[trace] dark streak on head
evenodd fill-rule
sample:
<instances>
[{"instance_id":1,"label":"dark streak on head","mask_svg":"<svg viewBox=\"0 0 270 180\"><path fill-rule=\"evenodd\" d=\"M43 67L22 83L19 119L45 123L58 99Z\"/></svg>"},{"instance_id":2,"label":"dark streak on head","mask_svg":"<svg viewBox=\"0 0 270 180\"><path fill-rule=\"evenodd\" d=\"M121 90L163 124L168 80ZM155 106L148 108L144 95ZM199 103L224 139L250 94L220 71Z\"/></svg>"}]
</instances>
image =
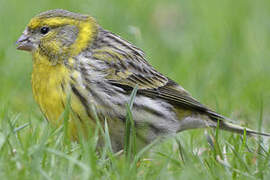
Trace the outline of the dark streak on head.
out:
<instances>
[{"instance_id":1,"label":"dark streak on head","mask_svg":"<svg viewBox=\"0 0 270 180\"><path fill-rule=\"evenodd\" d=\"M37 17L42 19L43 18L61 17L80 20L85 20L90 17L87 15L83 15L76 13L61 9L53 9L55 10L51 10L44 12L41 13L36 16Z\"/></svg>"}]
</instances>

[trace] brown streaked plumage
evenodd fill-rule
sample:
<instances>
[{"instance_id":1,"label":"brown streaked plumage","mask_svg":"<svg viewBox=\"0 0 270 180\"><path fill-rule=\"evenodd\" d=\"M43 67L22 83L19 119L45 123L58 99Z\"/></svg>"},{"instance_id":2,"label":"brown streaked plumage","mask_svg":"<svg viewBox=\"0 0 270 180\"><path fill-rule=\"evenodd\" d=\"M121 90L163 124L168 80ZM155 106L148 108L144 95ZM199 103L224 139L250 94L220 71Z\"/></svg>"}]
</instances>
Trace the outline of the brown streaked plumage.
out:
<instances>
[{"instance_id":1,"label":"brown streaked plumage","mask_svg":"<svg viewBox=\"0 0 270 180\"><path fill-rule=\"evenodd\" d=\"M67 94L71 94L70 101L72 114L70 118L73 123L77 121L84 126L88 123L93 127L95 127L93 106L101 120L107 119L109 125L112 144L115 151L123 148L126 107L132 89L138 84L138 91L132 111L139 139L145 144L153 141L156 137L176 133L184 130L205 127L216 127L219 119L221 128L227 130L240 133L245 131L249 134L270 135L248 129L226 122L226 118L210 109L196 100L182 87L156 70L147 62L143 51L116 35L100 27L94 19L87 15L82 15L64 10L52 10L40 14L32 19L18 42L18 49L31 51L33 55L33 66L32 83L34 96L42 111L49 121L59 126L61 122L59 119L66 106ZM75 127L74 135L78 134Z\"/></svg>"}]
</instances>

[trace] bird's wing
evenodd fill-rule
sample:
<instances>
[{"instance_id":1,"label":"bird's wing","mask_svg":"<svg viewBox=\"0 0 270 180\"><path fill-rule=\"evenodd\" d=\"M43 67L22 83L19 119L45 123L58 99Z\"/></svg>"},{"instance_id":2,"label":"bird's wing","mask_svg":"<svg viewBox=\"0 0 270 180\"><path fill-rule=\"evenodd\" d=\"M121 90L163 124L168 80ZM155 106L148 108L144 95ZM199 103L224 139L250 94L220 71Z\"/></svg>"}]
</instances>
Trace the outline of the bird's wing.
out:
<instances>
[{"instance_id":1,"label":"bird's wing","mask_svg":"<svg viewBox=\"0 0 270 180\"><path fill-rule=\"evenodd\" d=\"M121 88L127 91L132 91L136 84L138 85L138 94L142 94L149 97L162 99L176 106L194 110L198 112L204 113L210 117L215 123L214 127L218 126L218 120L222 120L219 124L220 128L229 131L236 132L242 134L246 132L249 135L257 135L270 136L270 134L266 133L259 132L234 124L228 122L223 120L228 120L227 118L215 112L203 105L195 99L185 90L179 85L173 81L167 78L163 76L163 79L167 79L167 81L157 81L160 83L156 83L156 81L146 81L151 84L144 86L142 80L148 76L145 74L140 74L132 73L127 77L115 76L117 80L113 78L108 78L109 82L113 85ZM132 77L132 81L130 81L130 76ZM159 76L162 76L160 73ZM144 78L142 79L142 75ZM151 77L154 79L156 78Z\"/></svg>"},{"instance_id":2,"label":"bird's wing","mask_svg":"<svg viewBox=\"0 0 270 180\"><path fill-rule=\"evenodd\" d=\"M218 114L202 104L191 96L188 92L179 85L174 82L170 80L163 85L162 85L154 87L153 86L157 85L153 83L151 88L147 87L143 87L139 85L141 82L134 81L130 82L128 77L124 79L121 79L121 81L112 79L109 79L109 82L114 85L124 89L127 91L132 91L136 84L138 84L138 94L142 94L149 97L162 99L176 106L194 110L200 112L207 114L211 117L215 119L224 119L226 118ZM135 77L134 73L132 76Z\"/></svg>"},{"instance_id":3,"label":"bird's wing","mask_svg":"<svg viewBox=\"0 0 270 180\"><path fill-rule=\"evenodd\" d=\"M213 111L195 99L184 89L179 85L173 81L169 79L168 83L163 86L156 89L147 89L142 91L142 93L151 97L156 97L169 101L169 102L178 106L183 107L190 109L196 110L196 111L208 114L211 117L215 119L224 119L226 118L222 116Z\"/></svg>"},{"instance_id":4,"label":"bird's wing","mask_svg":"<svg viewBox=\"0 0 270 180\"><path fill-rule=\"evenodd\" d=\"M195 99L184 89L179 85L157 71L145 60L143 51L142 51L128 42L110 32L100 28L99 34L95 41L91 44L91 59L94 59L103 62L101 66L96 69L103 69L103 74L105 74L105 81L126 91L132 91L135 86L138 85L138 94L142 94L149 97L162 99L172 104L176 107L190 109L199 112L204 113L209 116L212 120L216 121L216 127L219 119L223 120L227 118L220 115L203 105ZM270 134L258 132L228 123L225 121L220 121L220 127L223 129L235 132L242 133L246 132L249 134L255 134L267 136L270 136ZM104 64L106 64L104 69Z\"/></svg>"},{"instance_id":5,"label":"bird's wing","mask_svg":"<svg viewBox=\"0 0 270 180\"><path fill-rule=\"evenodd\" d=\"M163 75L154 69L145 59L143 51L126 41L122 39L118 36L108 31L101 29L99 36L92 46L92 54L95 59L98 59L106 62L106 64L110 67L107 72L106 80L113 85L120 87L126 90L132 90L138 84L138 93L154 98L158 98L163 99L177 106L195 110L206 113L217 118L223 118L216 113L200 103L196 100L184 89L179 85Z\"/></svg>"}]
</instances>

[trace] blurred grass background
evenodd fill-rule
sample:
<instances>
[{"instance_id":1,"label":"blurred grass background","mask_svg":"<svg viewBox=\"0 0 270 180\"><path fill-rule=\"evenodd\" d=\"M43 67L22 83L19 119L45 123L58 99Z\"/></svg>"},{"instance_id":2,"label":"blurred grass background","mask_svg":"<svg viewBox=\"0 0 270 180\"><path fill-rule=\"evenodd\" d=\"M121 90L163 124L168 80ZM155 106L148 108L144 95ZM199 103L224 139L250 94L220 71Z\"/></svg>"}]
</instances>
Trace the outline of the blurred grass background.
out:
<instances>
[{"instance_id":1,"label":"blurred grass background","mask_svg":"<svg viewBox=\"0 0 270 180\"><path fill-rule=\"evenodd\" d=\"M1 37L0 46L0 98L1 106L7 106L13 111L26 115L39 114L32 97L30 81L31 77L31 54L24 52L20 52L16 50L15 42L32 16L49 9L60 8L82 13L92 14L104 28L120 35L143 49L148 57L148 61L161 72L179 83L189 91L202 102L228 116L248 122L256 122L260 109L263 103L265 123L270 121L270 53L269 49L270 43L270 1L262 1L243 0L235 1L231 0L221 1L209 0L205 1L185 0L170 0L166 1L158 0L147 1L139 0L135 1L115 0L108 1L104 0L94 1L89 0L69 1L60 0L34 1L26 1L20 2L13 0L0 0L0 20L1 24L0 33Z\"/></svg>"},{"instance_id":2,"label":"blurred grass background","mask_svg":"<svg viewBox=\"0 0 270 180\"><path fill-rule=\"evenodd\" d=\"M0 105L2 117L7 110L13 114L20 114L19 122L22 124L30 119L38 125L42 121L42 116L33 100L30 81L32 64L30 54L16 50L15 42L21 34L31 17L43 11L56 8L60 8L81 13L89 14L95 17L101 26L115 33L132 42L144 50L150 63L158 70L180 84L195 97L215 110L256 130L261 115L265 131L270 131L270 28L270 1L266 0L255 1L251 0L228 0L224 1L206 0L202 1L188 0L138 0L134 1L118 0L79 0L75 1L65 0L30 1L0 0ZM187 168L187 172L192 170Z\"/></svg>"}]
</instances>

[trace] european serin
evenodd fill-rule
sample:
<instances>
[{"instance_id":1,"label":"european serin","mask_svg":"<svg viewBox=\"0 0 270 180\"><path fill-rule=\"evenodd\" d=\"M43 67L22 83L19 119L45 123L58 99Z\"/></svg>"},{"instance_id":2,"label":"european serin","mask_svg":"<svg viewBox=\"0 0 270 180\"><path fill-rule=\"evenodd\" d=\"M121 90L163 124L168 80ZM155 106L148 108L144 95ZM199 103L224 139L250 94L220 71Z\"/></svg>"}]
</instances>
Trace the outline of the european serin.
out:
<instances>
[{"instance_id":1,"label":"european serin","mask_svg":"<svg viewBox=\"0 0 270 180\"><path fill-rule=\"evenodd\" d=\"M31 51L33 58L32 87L34 98L48 121L58 126L62 123L60 119L69 98L71 112L70 119L72 135L76 137L78 132L75 126L78 122L84 127L89 125L94 129L96 121L94 117L95 112L101 120L107 119L113 149L116 151L123 148L126 111L126 104L128 103L130 94L134 87L138 84L138 90L133 107L132 112L138 138L142 142L146 144L152 141L158 136L171 134L189 129L209 127L216 127L219 119L221 129L240 133L244 133L244 128L225 122L225 118L197 101L182 87L156 70L147 62L143 51L116 35L102 28L91 16L78 14L64 10L57 9L44 12L32 18L27 27L17 42L17 49ZM246 129L247 134L270 135Z\"/></svg>"}]
</instances>

